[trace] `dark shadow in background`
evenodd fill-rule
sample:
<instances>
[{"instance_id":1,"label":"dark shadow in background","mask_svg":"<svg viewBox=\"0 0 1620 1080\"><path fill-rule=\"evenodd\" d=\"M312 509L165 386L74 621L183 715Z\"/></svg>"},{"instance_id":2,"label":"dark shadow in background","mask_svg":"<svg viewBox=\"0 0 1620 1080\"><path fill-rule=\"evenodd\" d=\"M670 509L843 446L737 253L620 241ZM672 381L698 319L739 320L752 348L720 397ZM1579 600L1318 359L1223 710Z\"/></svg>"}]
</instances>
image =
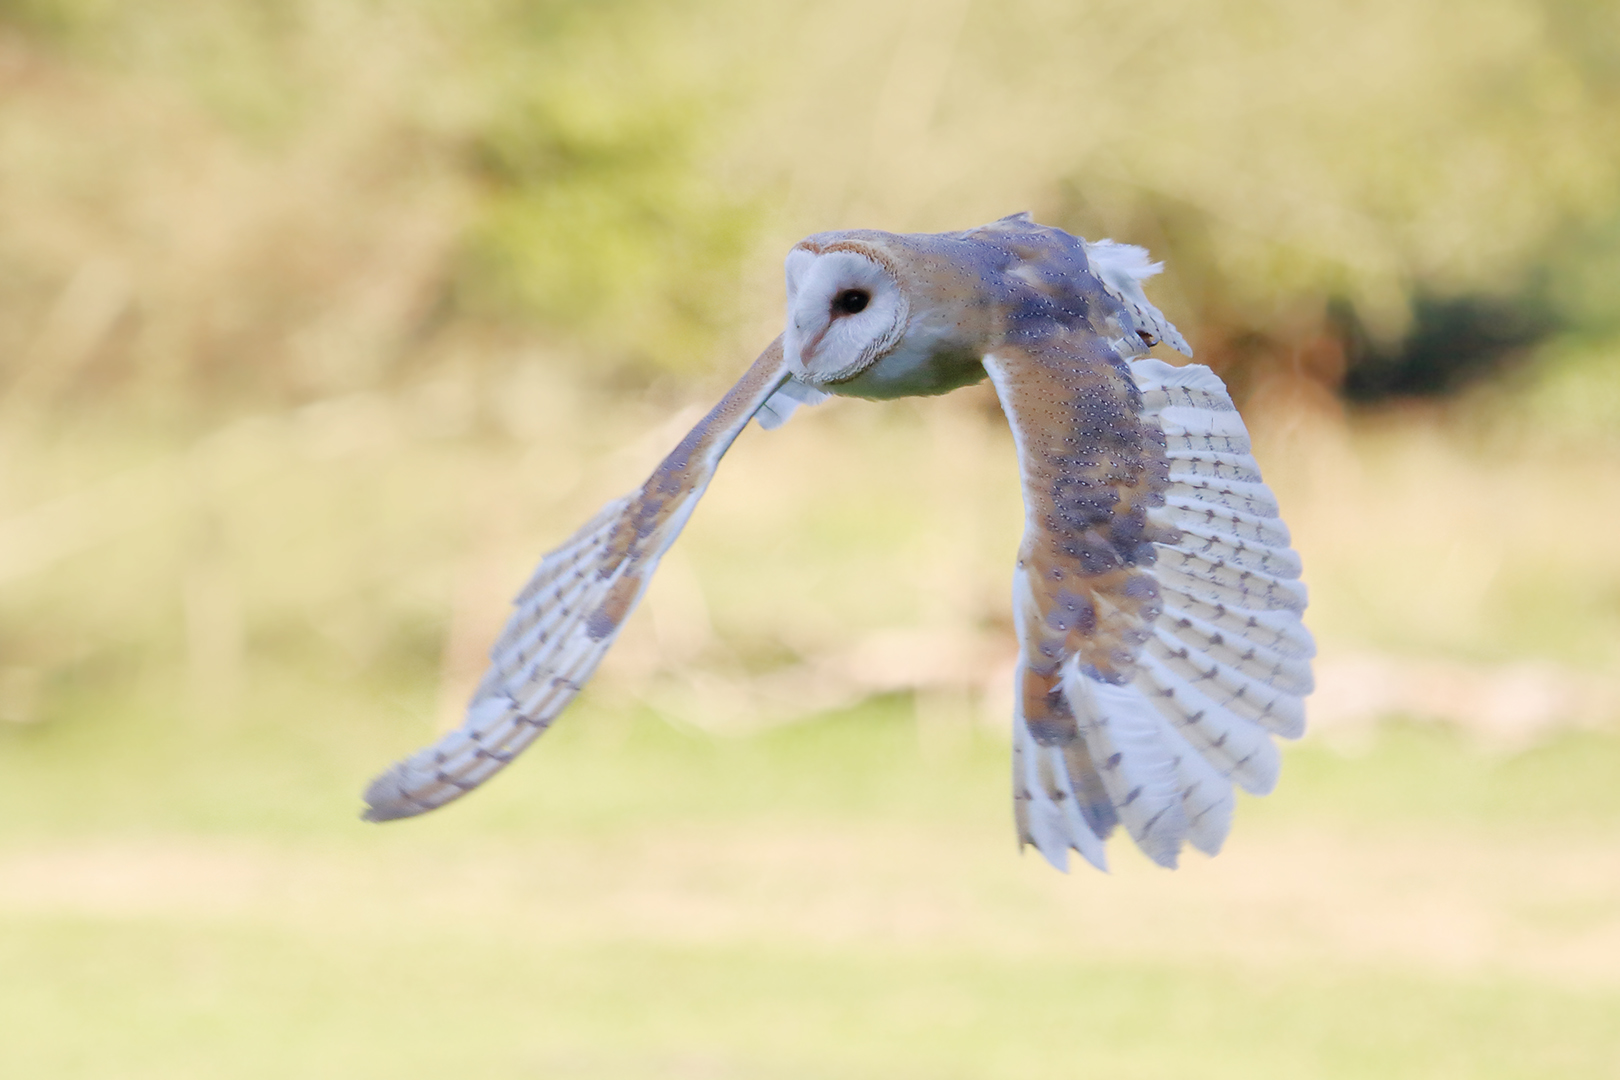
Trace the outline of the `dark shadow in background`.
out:
<instances>
[{"instance_id":1,"label":"dark shadow in background","mask_svg":"<svg viewBox=\"0 0 1620 1080\"><path fill-rule=\"evenodd\" d=\"M1340 302L1330 306L1330 319L1343 344L1347 364L1341 395L1353 405L1369 405L1397 399L1445 397L1479 381L1499 374L1530 356L1532 347L1563 329L1563 321L1535 291L1509 297L1476 295L1448 296L1420 294L1413 299L1413 323L1402 339L1384 344L1372 337L1351 305Z\"/></svg>"}]
</instances>

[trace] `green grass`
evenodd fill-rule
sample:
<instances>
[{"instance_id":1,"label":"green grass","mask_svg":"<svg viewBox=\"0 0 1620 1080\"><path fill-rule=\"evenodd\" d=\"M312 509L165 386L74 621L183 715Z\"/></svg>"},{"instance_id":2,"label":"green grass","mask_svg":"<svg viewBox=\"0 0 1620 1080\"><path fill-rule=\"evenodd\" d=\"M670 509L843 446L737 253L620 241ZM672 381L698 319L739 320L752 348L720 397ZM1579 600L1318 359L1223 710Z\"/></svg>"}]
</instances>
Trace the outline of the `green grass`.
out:
<instances>
[{"instance_id":1,"label":"green grass","mask_svg":"<svg viewBox=\"0 0 1620 1080\"><path fill-rule=\"evenodd\" d=\"M429 736L430 686L300 681L294 672L266 666L252 682L251 704L232 721L188 716L182 689L157 680L129 682L69 697L55 722L0 727L0 838L156 831L297 838L343 835L366 777ZM1004 737L965 719L937 748L923 745L909 694L879 696L858 707L746 738L728 738L671 726L646 709L587 696L509 774L446 812L382 830L450 836L535 832L558 835L642 828L650 822L723 823L763 818L854 823L875 819L960 825L1002 815L1008 777ZM1479 831L1504 828L1620 830L1620 737L1611 732L1570 732L1519 753L1484 752L1462 733L1435 726L1389 722L1365 746L1348 753L1317 741L1289 745L1283 784L1270 799L1244 801L1239 820L1433 826Z\"/></svg>"},{"instance_id":2,"label":"green grass","mask_svg":"<svg viewBox=\"0 0 1620 1080\"><path fill-rule=\"evenodd\" d=\"M163 707L173 688L134 684L0 744L0 1075L35 1078L476 1077L1019 1077L1043 1073L1146 1077L1610 1077L1620 1059L1618 838L1620 738L1573 734L1521 755L1491 755L1434 728L1387 726L1355 756L1313 742L1289 749L1281 789L1265 801L1244 800L1227 852L1166 875L1117 843L1115 873L1058 875L1012 845L1004 744L996 733L966 727L942 744L922 741L906 695L746 739L712 738L589 697L506 776L460 805L421 820L375 828L354 819L364 776L421 737L429 690L321 685L258 669L249 706L233 725L209 727Z\"/></svg>"},{"instance_id":3,"label":"green grass","mask_svg":"<svg viewBox=\"0 0 1620 1080\"><path fill-rule=\"evenodd\" d=\"M5 596L5 685L35 687L0 732L0 1077L694 1077L1307 1076L1612 1077L1620 1057L1620 732L1566 731L1511 753L1434 723L1397 722L1286 747L1281 786L1266 800L1243 799L1225 852L1166 874L1116 839L1111 874L1058 874L1013 842L1005 737L973 718L994 690L981 674L734 738L702 711L726 694L672 695L693 675L738 686L785 663L836 663L886 631L957 629L1004 641L1006 569L1017 542L1017 495L1005 432L947 408L826 409L739 447L606 667L542 742L489 788L426 818L378 827L359 822L359 790L376 770L427 741L461 665L475 667L511 590L540 547L633 480L669 439L609 459L603 450L648 418L627 407L590 430L576 417L531 446L474 437L442 444L413 436L401 402L356 403L339 428L364 432L362 404L398 430L328 457L316 421L301 415L237 431L210 459L218 484L187 498L178 457L152 483L152 516L12 582ZM1464 529L1493 569L1470 595L1412 551L1445 553L1459 521L1489 521L1499 470L1412 426L1399 454L1353 428L1349 456L1301 454L1278 478L1314 588L1311 617L1325 654L1369 647L1391 655L1483 655L1524 633L1509 655L1583 663L1615 651L1607 608L1571 612L1548 582L1606 587L1615 570L1549 519L1509 536ZM78 490L121 460L113 435L60 442L9 461L20 490ZM1610 458L1597 453L1576 471L1544 470L1562 502L1612 487ZM220 589L217 609L191 602L197 582ZM1576 656L1534 622L1588 642ZM1554 460L1549 451L1513 466L1524 477ZM19 531L14 551L53 534Z\"/></svg>"},{"instance_id":4,"label":"green grass","mask_svg":"<svg viewBox=\"0 0 1620 1080\"><path fill-rule=\"evenodd\" d=\"M1089 1073L1120 1077L1605 1076L1620 1054L1619 992L1580 994L1500 981L1467 981L1378 972L1255 974L1204 965L1154 965L984 957L959 951L821 950L626 944L596 947L538 946L449 927L425 934L290 932L282 927L141 920L91 923L53 918L0 933L4 970L29 977L0 991L0 1005L13 1020L0 1060L14 1076L163 1078L260 1077L856 1077L977 1078Z\"/></svg>"}]
</instances>

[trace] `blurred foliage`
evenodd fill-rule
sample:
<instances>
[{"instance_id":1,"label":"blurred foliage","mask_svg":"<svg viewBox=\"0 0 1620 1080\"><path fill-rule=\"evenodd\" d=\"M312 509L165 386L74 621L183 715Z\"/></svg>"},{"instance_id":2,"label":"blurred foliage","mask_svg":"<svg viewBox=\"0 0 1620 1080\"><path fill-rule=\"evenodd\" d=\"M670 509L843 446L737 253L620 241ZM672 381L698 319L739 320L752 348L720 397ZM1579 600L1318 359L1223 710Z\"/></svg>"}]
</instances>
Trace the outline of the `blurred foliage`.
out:
<instances>
[{"instance_id":1,"label":"blurred foliage","mask_svg":"<svg viewBox=\"0 0 1620 1080\"><path fill-rule=\"evenodd\" d=\"M1613 4L1519 1L1294 4L1276 0L1226 0L1218 3L1024 0L992 6L952 2L821 6L794 27L809 68L777 91L749 149L789 171L800 224L848 222L898 228L949 228L1021 207L1087 236L1110 235L1144 243L1168 263L1158 294L1206 359L1248 381L1246 368L1287 369L1324 334L1336 340L1327 304L1347 304L1381 347L1398 348L1416 296L1513 295L1549 256L1579 267L1589 253L1548 246L1552 236L1589 236L1620 204L1620 106L1614 74L1620 51ZM833 28L861 24L860 42L834 42ZM1322 374L1331 386L1343 372L1343 357Z\"/></svg>"},{"instance_id":2,"label":"blurred foliage","mask_svg":"<svg viewBox=\"0 0 1620 1080\"><path fill-rule=\"evenodd\" d=\"M604 348L620 350L641 367L708 365L717 330L736 317L729 300L753 216L746 198L724 197L703 166L704 139L719 92L681 68L681 40L693 31L669 25L672 14L664 5L645 1L610 5L569 4L564 17L537 4L503 3L499 23L478 35L492 55L480 55L476 66L490 87L490 105L463 148L482 208L466 239L455 298L470 313L497 316L516 313L593 336Z\"/></svg>"},{"instance_id":3,"label":"blurred foliage","mask_svg":"<svg viewBox=\"0 0 1620 1080\"><path fill-rule=\"evenodd\" d=\"M220 0L4 0L0 17L0 388L29 408L67 401L174 411L302 400L384 384L420 369L475 365L536 339L573 365L607 374L726 368L768 336L778 308L780 252L799 234L833 226L951 229L1025 207L1072 230L1145 242L1170 265L1159 294L1207 358L1245 387L1339 336L1329 305L1351 312L1380 355L1399 351L1418 297L1510 296L1534 277L1569 326L1611 333L1620 235L1620 16L1602 0L1433 0L1301 6L1277 0L971 4L968 0L840 0L814 5L580 0ZM1335 386L1347 363L1319 361L1310 376Z\"/></svg>"},{"instance_id":4,"label":"blurred foliage","mask_svg":"<svg viewBox=\"0 0 1620 1080\"><path fill-rule=\"evenodd\" d=\"M1477 295L1438 297L1420 293L1414 298L1411 325L1402 339L1392 345L1375 340L1350 306L1336 303L1328 308L1344 341L1347 361L1342 393L1350 402L1369 403L1391 398L1444 396L1501 371L1509 362L1529 357L1532 346L1548 337L1558 326L1544 304L1535 304L1532 298Z\"/></svg>"},{"instance_id":5,"label":"blurred foliage","mask_svg":"<svg viewBox=\"0 0 1620 1080\"><path fill-rule=\"evenodd\" d=\"M1620 280L1620 210L1606 220L1564 229L1554 236L1542 263L1545 275L1542 288L1564 325L1586 336L1613 336L1620 328L1620 296L1616 296Z\"/></svg>"},{"instance_id":6,"label":"blurred foliage","mask_svg":"<svg viewBox=\"0 0 1620 1080\"><path fill-rule=\"evenodd\" d=\"M123 685L147 670L186 669L203 712L242 697L258 657L340 674L434 664L453 702L539 541L555 539L675 442L668 385L658 406L629 391L673 370L730 372L775 330L781 250L803 232L838 225L949 229L1025 207L1080 232L1145 242L1169 265L1154 294L1233 383L1271 445L1308 565L1324 567L1315 621L1328 643L1433 651L1491 662L1523 655L1601 666L1618 656L1611 569L1540 518L1508 533L1490 526L1492 486L1506 468L1570 503L1608 486L1620 208L1620 96L1612 4L1510 0L1294 5L1275 0L973 4L963 0L778 5L540 0L6 1L0 7L0 450L1 712L48 717L62 678ZM650 599L665 629L618 650L626 695L714 724L810 700L799 683L725 696L673 677L694 665L733 685L797 666L846 697L885 688L858 672L883 665L840 648L901 626L927 631L900 653L977 658L1006 645L1002 566L1019 520L1006 435L981 392L937 408L833 406L726 469L746 479L733 505L718 486L688 543L690 567ZM1451 409L1346 429L1336 397L1449 392L1521 355L1534 360ZM1474 569L1412 579L1413 551ZM876 459L911 477L949 469L898 498ZM1446 589L1429 617L1410 617L1411 591ZM1403 520L1400 537L1369 536L1364 521ZM581 464L620 443L634 446L611 467Z\"/></svg>"},{"instance_id":7,"label":"blurred foliage","mask_svg":"<svg viewBox=\"0 0 1620 1080\"><path fill-rule=\"evenodd\" d=\"M458 334L516 324L583 341L613 365L690 364L730 314L727 298L748 215L746 200L722 200L695 162L713 89L691 75L663 7L649 3L223 3L21 4L0 11L0 214L8 228L0 245L0 354L13 411L64 404L231 412L378 385L421 367L468 362Z\"/></svg>"},{"instance_id":8,"label":"blurred foliage","mask_svg":"<svg viewBox=\"0 0 1620 1080\"><path fill-rule=\"evenodd\" d=\"M779 321L779 257L797 235L834 225L951 229L1025 207L1078 231L1147 243L1169 265L1154 294L1246 400L1316 581L1313 620L1328 647L1424 650L1491 663L1523 656L1598 668L1620 656L1613 567L1549 518L1496 529L1492 500L1504 474L1571 504L1610 489L1620 210L1620 91L1611 5L1504 0L1295 6L1276 0L973 4L963 0L811 4L390 0L4 1L0 9L0 713L31 721L77 714L71 686L128 687L151 671L184 671L198 712L231 712L264 661L339 678L431 666L452 715L510 593L538 550L659 457L687 418L636 393L666 371L734 370ZM913 659L980 673L947 689L980 702L998 693L981 678L1009 641L1001 584L1019 520L1007 435L983 391L937 406L829 406L739 457L709 500L602 683L699 725L810 712L893 687L869 676L896 657L915 680L944 677ZM1475 371L1503 374L1451 408L1345 426L1336 391L1369 398L1454 391Z\"/></svg>"},{"instance_id":9,"label":"blurred foliage","mask_svg":"<svg viewBox=\"0 0 1620 1080\"><path fill-rule=\"evenodd\" d=\"M1620 413L1620 9L1610 0L827 0L773 4L728 0L0 0L0 962L5 1076L509 1075L1018 1076L1071 1064L1122 1075L1608 1076L1615 1052L1615 770L1620 652ZM798 236L824 228L955 229L1024 209L1083 234L1144 243L1169 265L1152 294L1236 389L1305 564L1323 686L1276 796L1245 806L1228 852L1167 878L1127 853L1110 879L1066 880L1009 853L1005 742L1015 650L1005 589L1023 520L1010 435L986 386L929 402L831 402L741 441L584 698L513 773L451 811L387 831L353 821L363 777L458 716L512 595L540 552L645 474L780 323L780 258ZM1366 673L1415 672L1451 696L1365 701ZM1357 732L1322 722L1332 708L1413 722Z\"/></svg>"}]
</instances>

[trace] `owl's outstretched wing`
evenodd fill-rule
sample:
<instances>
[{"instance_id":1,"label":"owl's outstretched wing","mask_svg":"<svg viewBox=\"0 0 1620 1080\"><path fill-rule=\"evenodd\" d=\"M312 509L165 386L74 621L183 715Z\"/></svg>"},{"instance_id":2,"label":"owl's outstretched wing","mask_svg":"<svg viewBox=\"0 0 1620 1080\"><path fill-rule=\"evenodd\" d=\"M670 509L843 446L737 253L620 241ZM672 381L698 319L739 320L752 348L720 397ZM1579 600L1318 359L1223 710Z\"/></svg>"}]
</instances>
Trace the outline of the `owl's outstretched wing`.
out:
<instances>
[{"instance_id":1,"label":"owl's outstretched wing","mask_svg":"<svg viewBox=\"0 0 1620 1080\"><path fill-rule=\"evenodd\" d=\"M444 805L483 783L512 760L550 725L589 679L643 593L664 552L675 540L735 437L790 379L779 338L759 357L744 376L663 461L638 491L611 503L562 545L547 555L514 603L516 609L491 652L491 666L475 693L462 726L378 776L365 791L367 821L384 821L417 815Z\"/></svg>"},{"instance_id":2,"label":"owl's outstretched wing","mask_svg":"<svg viewBox=\"0 0 1620 1080\"><path fill-rule=\"evenodd\" d=\"M1250 452L1247 432L1219 378L1203 366L1174 367L1155 360L1127 361L1099 336L1074 334L998 351L984 360L1016 437L1026 506L1026 529L1015 578L1014 601L1020 648L1014 727L1014 799L1019 835L1062 870L1071 847L1098 868L1106 868L1103 842L1119 823L1155 862L1174 867L1184 840L1213 855L1229 830L1234 801L1232 783L1261 795L1275 785L1279 757L1270 736L1297 737L1304 729L1302 698L1311 688L1312 639L1300 621L1306 598L1298 559Z\"/></svg>"}]
</instances>

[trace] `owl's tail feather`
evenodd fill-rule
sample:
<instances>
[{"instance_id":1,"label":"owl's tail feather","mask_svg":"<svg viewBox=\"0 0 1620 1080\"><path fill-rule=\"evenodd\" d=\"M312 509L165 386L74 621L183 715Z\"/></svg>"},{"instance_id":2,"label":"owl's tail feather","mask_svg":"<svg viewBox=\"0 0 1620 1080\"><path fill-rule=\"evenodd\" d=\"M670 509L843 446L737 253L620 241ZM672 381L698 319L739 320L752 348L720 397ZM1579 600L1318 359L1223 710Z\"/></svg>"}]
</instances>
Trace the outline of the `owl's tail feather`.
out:
<instances>
[{"instance_id":1,"label":"owl's tail feather","mask_svg":"<svg viewBox=\"0 0 1620 1080\"><path fill-rule=\"evenodd\" d=\"M514 603L515 610L491 653L491 666L475 692L462 726L382 773L366 788L364 819L379 822L419 815L454 800L488 780L545 731L588 681L644 592L664 552L676 539L733 439L789 377L778 339L634 494L612 502L558 549L548 553Z\"/></svg>"}]
</instances>

